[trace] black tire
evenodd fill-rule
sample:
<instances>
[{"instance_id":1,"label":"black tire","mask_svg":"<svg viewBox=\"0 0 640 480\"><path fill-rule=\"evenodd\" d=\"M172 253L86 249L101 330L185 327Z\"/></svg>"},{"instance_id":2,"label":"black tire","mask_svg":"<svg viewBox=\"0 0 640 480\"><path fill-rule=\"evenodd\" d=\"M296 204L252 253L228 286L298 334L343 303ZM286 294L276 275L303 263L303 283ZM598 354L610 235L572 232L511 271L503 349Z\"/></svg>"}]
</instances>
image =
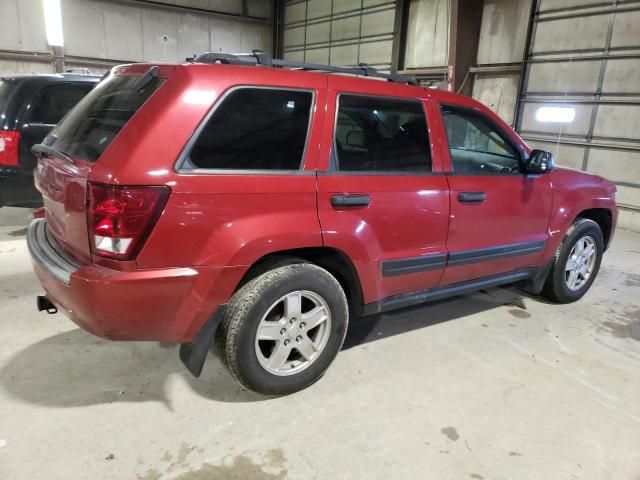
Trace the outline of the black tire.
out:
<instances>
[{"instance_id":1,"label":"black tire","mask_svg":"<svg viewBox=\"0 0 640 480\"><path fill-rule=\"evenodd\" d=\"M348 306L345 294L337 280L327 271L315 265L307 263L295 263L274 268L250 280L235 293L228 304L227 309L217 334L218 350L224 363L233 376L246 388L259 393L269 395L285 395L304 389L321 378L341 348L346 334L348 322ZM256 352L256 337L259 324L274 302L291 292L304 290L312 292L322 298L328 307L330 315L328 338L324 347L313 361L304 369L297 373L283 376L272 373L262 366Z\"/></svg>"},{"instance_id":2,"label":"black tire","mask_svg":"<svg viewBox=\"0 0 640 480\"><path fill-rule=\"evenodd\" d=\"M577 301L588 291L596 277L599 270L604 250L604 242L602 232L598 224L592 220L588 219L579 218L572 225L567 232L563 241L557 250L554 262L545 283L542 293L542 295L551 300L558 303L569 303ZM592 237L595 241L596 257L593 269L587 281L579 288L575 290L570 289L565 278L566 272L566 267L571 251L578 241L587 236Z\"/></svg>"}]
</instances>

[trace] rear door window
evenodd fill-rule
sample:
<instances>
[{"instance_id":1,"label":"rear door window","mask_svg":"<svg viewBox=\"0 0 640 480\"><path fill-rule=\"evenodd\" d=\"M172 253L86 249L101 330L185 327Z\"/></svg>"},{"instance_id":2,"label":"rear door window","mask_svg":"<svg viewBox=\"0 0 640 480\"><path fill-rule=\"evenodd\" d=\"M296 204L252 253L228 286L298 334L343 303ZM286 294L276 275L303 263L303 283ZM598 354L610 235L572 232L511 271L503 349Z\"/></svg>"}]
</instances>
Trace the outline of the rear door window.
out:
<instances>
[{"instance_id":1,"label":"rear door window","mask_svg":"<svg viewBox=\"0 0 640 480\"><path fill-rule=\"evenodd\" d=\"M336 123L335 144L337 170L348 172L430 172L432 168L428 132L423 107L420 101L357 95L340 94Z\"/></svg>"},{"instance_id":2,"label":"rear door window","mask_svg":"<svg viewBox=\"0 0 640 480\"><path fill-rule=\"evenodd\" d=\"M236 170L299 170L302 163L309 127L313 94L308 91L244 87L231 91L222 101L204 125L190 151L185 168Z\"/></svg>"},{"instance_id":3,"label":"rear door window","mask_svg":"<svg viewBox=\"0 0 640 480\"><path fill-rule=\"evenodd\" d=\"M54 125L58 123L66 113L72 109L92 88L95 84L87 83L68 83L44 87L40 92L34 104L31 109L29 123L36 124Z\"/></svg>"},{"instance_id":4,"label":"rear door window","mask_svg":"<svg viewBox=\"0 0 640 480\"><path fill-rule=\"evenodd\" d=\"M44 143L54 147L68 155L75 156L91 161L96 161L128 121L145 102L160 86L164 82L160 78L144 76L117 76L113 75L101 82L72 109L64 119L45 139Z\"/></svg>"}]
</instances>

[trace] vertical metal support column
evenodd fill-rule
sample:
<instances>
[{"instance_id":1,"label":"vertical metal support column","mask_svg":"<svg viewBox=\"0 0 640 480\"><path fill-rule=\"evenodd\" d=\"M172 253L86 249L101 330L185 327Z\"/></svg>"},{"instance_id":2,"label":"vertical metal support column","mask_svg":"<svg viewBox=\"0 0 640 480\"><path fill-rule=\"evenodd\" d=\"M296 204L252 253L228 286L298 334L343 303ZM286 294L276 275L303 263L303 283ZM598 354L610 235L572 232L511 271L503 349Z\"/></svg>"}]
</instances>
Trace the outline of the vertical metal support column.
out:
<instances>
[{"instance_id":1,"label":"vertical metal support column","mask_svg":"<svg viewBox=\"0 0 640 480\"><path fill-rule=\"evenodd\" d=\"M525 90L528 84L528 81L530 69L530 60L534 43L537 26L537 20L540 4L540 0L532 0L529 22L521 70L514 115L514 121L513 125L515 130L519 132L521 128L521 123L522 119L521 112L522 111L521 102L525 95Z\"/></svg>"},{"instance_id":2,"label":"vertical metal support column","mask_svg":"<svg viewBox=\"0 0 640 480\"><path fill-rule=\"evenodd\" d=\"M63 47L54 46L52 47L53 57L53 65L55 73L64 73L65 71L64 51Z\"/></svg>"},{"instance_id":3,"label":"vertical metal support column","mask_svg":"<svg viewBox=\"0 0 640 480\"><path fill-rule=\"evenodd\" d=\"M451 0L450 7L449 64L451 77L447 80L448 88L454 91L460 91L464 94L470 96L473 89L473 82L469 68L476 65L483 6L484 2L480 2L476 0Z\"/></svg>"},{"instance_id":4,"label":"vertical metal support column","mask_svg":"<svg viewBox=\"0 0 640 480\"><path fill-rule=\"evenodd\" d=\"M284 46L283 42L284 36L284 12L285 0L274 0L273 13L272 43L273 57L276 58L283 58L284 52Z\"/></svg>"},{"instance_id":5,"label":"vertical metal support column","mask_svg":"<svg viewBox=\"0 0 640 480\"><path fill-rule=\"evenodd\" d=\"M394 27L392 48L391 71L392 73L396 73L400 70L404 70L406 48L408 21L410 6L409 7L410 0L396 0L395 5L395 10Z\"/></svg>"}]
</instances>

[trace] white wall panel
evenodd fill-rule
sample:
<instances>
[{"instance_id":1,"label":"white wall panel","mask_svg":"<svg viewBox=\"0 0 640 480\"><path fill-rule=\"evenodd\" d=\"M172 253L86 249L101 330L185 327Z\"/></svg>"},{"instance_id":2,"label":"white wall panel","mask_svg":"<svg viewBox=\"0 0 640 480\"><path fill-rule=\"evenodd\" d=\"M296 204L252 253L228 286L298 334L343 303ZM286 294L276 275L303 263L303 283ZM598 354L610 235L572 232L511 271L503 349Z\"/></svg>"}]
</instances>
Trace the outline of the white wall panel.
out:
<instances>
[{"instance_id":1,"label":"white wall panel","mask_svg":"<svg viewBox=\"0 0 640 480\"><path fill-rule=\"evenodd\" d=\"M565 19L549 20L538 23L535 38L534 52L544 52L574 50L596 49L604 47L608 25L608 15L590 15L592 16L577 17Z\"/></svg>"},{"instance_id":2,"label":"white wall panel","mask_svg":"<svg viewBox=\"0 0 640 480\"><path fill-rule=\"evenodd\" d=\"M61 3L65 49L66 54L78 56L106 58L105 43L105 33L101 2L86 0L63 0ZM139 29L131 33L126 36L139 35ZM127 11L131 7L123 5L123 11Z\"/></svg>"},{"instance_id":3,"label":"white wall panel","mask_svg":"<svg viewBox=\"0 0 640 480\"><path fill-rule=\"evenodd\" d=\"M210 30L210 19L202 15L188 14L179 15L178 23L177 38L177 60L180 61L199 53L205 52L211 49Z\"/></svg>"},{"instance_id":4,"label":"white wall panel","mask_svg":"<svg viewBox=\"0 0 640 480\"><path fill-rule=\"evenodd\" d=\"M309 0L308 5L307 18L311 20L316 18L323 17L331 15L331 0Z\"/></svg>"},{"instance_id":5,"label":"white wall panel","mask_svg":"<svg viewBox=\"0 0 640 480\"><path fill-rule=\"evenodd\" d=\"M0 75L13 74L46 73L54 73L53 65L49 63L3 60L0 63Z\"/></svg>"},{"instance_id":6,"label":"white wall panel","mask_svg":"<svg viewBox=\"0 0 640 480\"><path fill-rule=\"evenodd\" d=\"M307 37L306 40L307 44L324 43L328 43L330 39L331 22L321 22L323 23L308 24L306 33ZM290 31L288 37L296 37L295 32ZM302 35L304 35L304 27L299 27L302 31ZM303 43L304 38L302 38L303 41L299 43ZM297 30L296 28L291 30Z\"/></svg>"},{"instance_id":7,"label":"white wall panel","mask_svg":"<svg viewBox=\"0 0 640 480\"><path fill-rule=\"evenodd\" d=\"M640 58L634 58L632 59L609 59L606 65L606 69L602 89L604 93L627 93L640 94ZM640 23L638 26L638 35L640 36ZM640 37L637 41L640 43Z\"/></svg>"},{"instance_id":8,"label":"white wall panel","mask_svg":"<svg viewBox=\"0 0 640 480\"><path fill-rule=\"evenodd\" d=\"M18 5L19 21L19 40L20 50L42 52L49 50L46 40L45 25L42 0L15 0ZM0 7L0 12L4 11Z\"/></svg>"},{"instance_id":9,"label":"white wall panel","mask_svg":"<svg viewBox=\"0 0 640 480\"><path fill-rule=\"evenodd\" d=\"M211 19L211 38L212 46L211 51L218 52L224 52L231 53L240 51L240 47L242 39L242 28L240 23L227 21L222 19Z\"/></svg>"},{"instance_id":10,"label":"white wall panel","mask_svg":"<svg viewBox=\"0 0 640 480\"><path fill-rule=\"evenodd\" d=\"M325 65L329 63L329 48L321 48L317 49L306 49L306 61L310 63L315 63Z\"/></svg>"},{"instance_id":11,"label":"white wall panel","mask_svg":"<svg viewBox=\"0 0 640 480\"><path fill-rule=\"evenodd\" d=\"M0 0L0 12L3 12L0 16L0 48L11 50L20 50L19 23L18 6L16 0Z\"/></svg>"},{"instance_id":12,"label":"white wall panel","mask_svg":"<svg viewBox=\"0 0 640 480\"><path fill-rule=\"evenodd\" d=\"M574 7L580 7L592 5L602 3L602 0L541 0L541 4L540 9L541 11L558 9Z\"/></svg>"},{"instance_id":13,"label":"white wall panel","mask_svg":"<svg viewBox=\"0 0 640 480\"><path fill-rule=\"evenodd\" d=\"M485 0L483 9L477 61L480 64L502 63L521 62L524 53L528 23L531 6L531 0Z\"/></svg>"},{"instance_id":14,"label":"white wall panel","mask_svg":"<svg viewBox=\"0 0 640 480\"><path fill-rule=\"evenodd\" d=\"M594 136L602 137L621 138L632 139L640 141L640 105L615 105L605 104L599 106L595 123Z\"/></svg>"},{"instance_id":15,"label":"white wall panel","mask_svg":"<svg viewBox=\"0 0 640 480\"><path fill-rule=\"evenodd\" d=\"M412 0L410 4L405 61L405 68L413 68L439 66L447 65L449 30L448 19L449 15L448 0Z\"/></svg>"},{"instance_id":16,"label":"white wall panel","mask_svg":"<svg viewBox=\"0 0 640 480\"><path fill-rule=\"evenodd\" d=\"M614 47L625 47L632 46L636 47L640 46L640 11L636 11L634 12L627 12L616 14L612 33L611 46Z\"/></svg>"},{"instance_id":17,"label":"white wall panel","mask_svg":"<svg viewBox=\"0 0 640 480\"><path fill-rule=\"evenodd\" d=\"M142 19L142 25L144 56L147 61L173 62L178 60L178 50L177 43L179 13L157 10L143 12Z\"/></svg>"},{"instance_id":18,"label":"white wall panel","mask_svg":"<svg viewBox=\"0 0 640 480\"><path fill-rule=\"evenodd\" d=\"M141 34L132 35L131 32L141 32L142 28L142 18L140 9L136 8L127 8L123 9L120 5L114 5L105 4L103 7L103 14L105 34L105 52L106 58L115 59L123 59L141 61L144 59L144 52L142 38ZM94 53L92 56L99 56Z\"/></svg>"},{"instance_id":19,"label":"white wall panel","mask_svg":"<svg viewBox=\"0 0 640 480\"><path fill-rule=\"evenodd\" d=\"M364 43L360 45L360 61L366 63L373 65L377 65L387 63L391 57L392 51L392 40L387 41Z\"/></svg>"},{"instance_id":20,"label":"white wall panel","mask_svg":"<svg viewBox=\"0 0 640 480\"><path fill-rule=\"evenodd\" d=\"M487 106L502 118L506 122L512 124L517 99L519 75L493 75L483 74L476 76L473 87L473 98L481 102Z\"/></svg>"},{"instance_id":21,"label":"white wall panel","mask_svg":"<svg viewBox=\"0 0 640 480\"><path fill-rule=\"evenodd\" d=\"M533 63L530 68L528 90L532 92L588 92L595 91L598 81L598 77L600 69L600 61L568 61L566 62Z\"/></svg>"},{"instance_id":22,"label":"white wall panel","mask_svg":"<svg viewBox=\"0 0 640 480\"><path fill-rule=\"evenodd\" d=\"M619 150L614 152L607 149L592 148L589 158L588 170L594 173L601 175L614 181L640 183L640 152L626 151Z\"/></svg>"}]
</instances>

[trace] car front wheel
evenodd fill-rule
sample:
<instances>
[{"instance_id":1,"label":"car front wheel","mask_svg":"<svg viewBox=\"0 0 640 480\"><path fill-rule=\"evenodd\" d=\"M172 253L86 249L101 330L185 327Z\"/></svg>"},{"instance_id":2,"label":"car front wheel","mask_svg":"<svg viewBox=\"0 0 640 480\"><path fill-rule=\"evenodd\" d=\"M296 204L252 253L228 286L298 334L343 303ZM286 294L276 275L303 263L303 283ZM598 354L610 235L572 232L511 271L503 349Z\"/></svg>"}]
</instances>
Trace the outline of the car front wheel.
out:
<instances>
[{"instance_id":1,"label":"car front wheel","mask_svg":"<svg viewBox=\"0 0 640 480\"><path fill-rule=\"evenodd\" d=\"M543 294L548 298L559 303L569 303L580 299L590 288L599 270L604 250L604 242L602 232L598 224L590 219L581 219L576 220L570 228L558 250L551 270L544 287Z\"/></svg>"}]
</instances>

